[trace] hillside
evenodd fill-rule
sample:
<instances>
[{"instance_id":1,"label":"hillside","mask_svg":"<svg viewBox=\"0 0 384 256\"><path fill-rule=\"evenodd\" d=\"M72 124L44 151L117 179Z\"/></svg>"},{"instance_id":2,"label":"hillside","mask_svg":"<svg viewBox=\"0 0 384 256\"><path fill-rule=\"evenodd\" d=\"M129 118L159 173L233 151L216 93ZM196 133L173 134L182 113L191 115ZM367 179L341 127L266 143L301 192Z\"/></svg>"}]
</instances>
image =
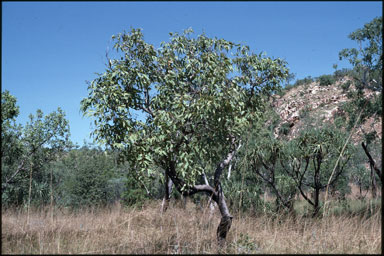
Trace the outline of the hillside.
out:
<instances>
[{"instance_id":1,"label":"hillside","mask_svg":"<svg viewBox=\"0 0 384 256\"><path fill-rule=\"evenodd\" d=\"M280 124L275 130L275 136L279 136L279 129L286 127L286 135L289 139L295 137L310 119L316 120L324 123L328 122L333 124L336 116L342 114L342 104L349 101L347 94L348 90L354 90L352 79L348 77L344 77L331 85L325 86L320 86L319 81L315 81L310 83L297 86L287 89L283 95L274 95L272 104L276 112L281 118ZM355 144L361 141L363 131L368 132L376 131L379 137L382 138L382 117L367 119L363 124L358 126L353 135L352 140ZM365 91L365 97L371 99L380 92ZM350 80L352 85L345 91L341 86Z\"/></svg>"}]
</instances>

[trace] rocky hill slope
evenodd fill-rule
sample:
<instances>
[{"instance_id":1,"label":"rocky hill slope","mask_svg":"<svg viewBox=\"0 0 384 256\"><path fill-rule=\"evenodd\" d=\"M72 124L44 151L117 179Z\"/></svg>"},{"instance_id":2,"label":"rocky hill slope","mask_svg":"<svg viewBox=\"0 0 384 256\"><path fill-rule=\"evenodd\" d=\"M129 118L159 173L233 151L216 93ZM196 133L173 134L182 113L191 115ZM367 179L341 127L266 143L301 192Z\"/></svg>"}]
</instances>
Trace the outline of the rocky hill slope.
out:
<instances>
[{"instance_id":1,"label":"rocky hill slope","mask_svg":"<svg viewBox=\"0 0 384 256\"><path fill-rule=\"evenodd\" d=\"M275 136L279 136L279 129L280 131L283 125L287 130L287 134L288 139L296 136L308 120L310 118L320 121L324 123L329 122L333 123L337 114L339 114L343 111L341 107L344 102L349 101L347 94L347 90L343 90L341 85L350 80L352 84L348 90L355 90L351 78L345 77L331 85L325 86L320 86L318 81L294 87L288 90L282 95L274 95L272 104L275 110L281 119L281 123L275 130ZM361 140L363 132L371 132L375 130L379 137L382 138L382 117L376 118L376 119L372 117L356 128L353 134L352 139L353 143L357 143ZM365 91L365 97L372 99L379 92Z\"/></svg>"}]
</instances>

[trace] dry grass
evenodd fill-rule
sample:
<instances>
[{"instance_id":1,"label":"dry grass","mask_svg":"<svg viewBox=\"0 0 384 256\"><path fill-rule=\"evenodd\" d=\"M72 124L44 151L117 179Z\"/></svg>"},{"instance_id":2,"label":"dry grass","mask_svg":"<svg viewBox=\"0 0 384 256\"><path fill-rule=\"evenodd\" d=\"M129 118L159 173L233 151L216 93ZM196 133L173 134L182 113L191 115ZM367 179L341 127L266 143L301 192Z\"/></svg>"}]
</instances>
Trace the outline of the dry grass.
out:
<instances>
[{"instance_id":1,"label":"dry grass","mask_svg":"<svg viewBox=\"0 0 384 256\"><path fill-rule=\"evenodd\" d=\"M2 215L2 254L129 254L218 253L216 242L216 229L220 219L218 213L214 214L210 220L209 212L196 208L194 204L188 203L185 209L173 204L164 215L159 214L160 202L152 202L140 210L123 208L118 205L110 209L84 210L77 213L64 213L57 210L52 220L48 210L37 210L33 211L28 225L26 213L20 210L3 210ZM299 253L303 254L312 253L381 253L381 210L370 217L363 217L329 216L322 219L316 219L300 217L267 216L255 217L244 214L234 217L233 225L229 233L227 246L220 253Z\"/></svg>"}]
</instances>

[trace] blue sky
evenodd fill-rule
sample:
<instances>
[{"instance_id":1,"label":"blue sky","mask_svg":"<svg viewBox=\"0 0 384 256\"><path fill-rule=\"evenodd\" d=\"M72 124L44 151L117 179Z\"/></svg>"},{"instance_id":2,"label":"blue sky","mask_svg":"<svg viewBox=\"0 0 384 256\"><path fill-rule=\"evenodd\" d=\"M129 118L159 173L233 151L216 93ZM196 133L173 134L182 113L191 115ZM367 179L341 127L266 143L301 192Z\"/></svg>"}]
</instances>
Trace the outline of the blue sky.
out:
<instances>
[{"instance_id":1,"label":"blue sky","mask_svg":"<svg viewBox=\"0 0 384 256\"><path fill-rule=\"evenodd\" d=\"M338 61L338 52L344 48L357 47L347 35L382 14L382 2L347 2L203 2L196 2L2 2L2 91L7 90L16 97L20 108L20 114L17 121L23 124L28 120L28 115L41 108L45 115L61 107L65 112L70 124L72 141L80 145L86 140L90 142L91 120L81 115L80 108L80 100L88 95L86 81L94 80L96 71L102 73L105 69L107 47L111 48L111 36L132 28L142 28L146 40L159 48L160 42L169 40L169 32L181 32L191 26L197 35L204 32L209 36L223 38L232 42L248 44L255 53L266 52L267 56L284 58L287 62L291 72L296 74L297 78L312 77L335 72L332 65L337 63L340 68L349 66Z\"/></svg>"}]
</instances>

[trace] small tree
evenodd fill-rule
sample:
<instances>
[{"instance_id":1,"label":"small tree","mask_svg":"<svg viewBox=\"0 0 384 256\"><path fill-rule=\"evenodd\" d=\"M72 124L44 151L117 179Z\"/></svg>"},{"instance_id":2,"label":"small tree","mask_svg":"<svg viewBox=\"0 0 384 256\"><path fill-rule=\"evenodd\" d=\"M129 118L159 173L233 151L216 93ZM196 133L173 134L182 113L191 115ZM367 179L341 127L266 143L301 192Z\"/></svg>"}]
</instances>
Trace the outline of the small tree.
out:
<instances>
[{"instance_id":1,"label":"small tree","mask_svg":"<svg viewBox=\"0 0 384 256\"><path fill-rule=\"evenodd\" d=\"M247 147L248 149L246 153L248 155L242 160L247 163L249 170L259 176L267 186L276 198L277 210L284 208L290 212L293 211L294 198L297 192L297 189L293 181L282 169L281 162L283 155L282 155L285 142L275 137L272 131L264 130L261 132L257 132L257 135L249 140Z\"/></svg>"},{"instance_id":2,"label":"small tree","mask_svg":"<svg viewBox=\"0 0 384 256\"><path fill-rule=\"evenodd\" d=\"M346 59L354 66L354 76L353 74L354 83L357 89L355 92L351 92L347 95L352 99L349 103L345 104L344 108L349 116L349 128L351 129L361 111L361 117L358 121L362 123L370 117L378 118L382 116L382 87L383 65L382 35L383 25L382 17L376 17L370 22L365 24L364 27L356 30L349 35L349 39L356 41L358 48L343 49L339 54L339 60ZM381 181L382 175L377 167L374 167L375 160L371 156L371 154L368 149L370 143L375 139L367 139L369 136L366 131L362 130L365 137L362 145L370 163L372 170L373 168ZM372 99L364 97L364 90L377 92ZM374 178L372 178L372 185L375 184Z\"/></svg>"},{"instance_id":3,"label":"small tree","mask_svg":"<svg viewBox=\"0 0 384 256\"><path fill-rule=\"evenodd\" d=\"M299 136L288 143L284 148L284 157L281 161L283 168L286 172L295 182L301 194L307 202L313 206L313 216L318 215L320 208L320 192L329 185L334 187L339 183L346 179L345 170L348 162L352 155L353 148L349 143L343 153L342 150L346 141L345 137L339 130L327 126L320 128L310 128L301 132ZM308 188L312 189L313 195L312 199L304 193ZM335 167L335 173L332 172ZM336 160L340 157L339 161Z\"/></svg>"},{"instance_id":4,"label":"small tree","mask_svg":"<svg viewBox=\"0 0 384 256\"><path fill-rule=\"evenodd\" d=\"M21 125L16 126L14 119L18 113L18 109L16 106L16 99L7 92L2 95L2 136L2 195L5 205L10 204L20 205L28 200L29 204L31 200L40 203L48 203L52 193L52 172L48 169L48 165L54 161L65 150L73 146L69 140L69 126L68 122L65 118L65 114L60 108L56 111L44 116L42 110L37 110L35 116L31 114L27 123L23 128Z\"/></svg>"},{"instance_id":5,"label":"small tree","mask_svg":"<svg viewBox=\"0 0 384 256\"><path fill-rule=\"evenodd\" d=\"M22 132L22 126L16 124L16 118L19 113L19 108L16 104L17 101L15 97L10 94L8 90L1 93L1 160L2 192L2 201L3 205L12 204L22 200L19 192L22 188L21 187L14 185L19 183L21 179L21 175L17 175L22 166L19 160L23 154L23 148L21 140Z\"/></svg>"},{"instance_id":6,"label":"small tree","mask_svg":"<svg viewBox=\"0 0 384 256\"><path fill-rule=\"evenodd\" d=\"M260 54L250 53L249 47L216 38L210 38L203 34L194 39L191 35L192 30L187 30L182 35L170 33L171 38L169 43L162 43L159 49L145 42L140 29L132 29L130 33L123 33L112 37L115 41L114 48L122 54L118 59L110 60L109 69L89 84L89 96L82 100L82 110L94 118L95 126L94 134L97 140L124 152L131 169L143 177L150 176L152 172L162 170L165 178L166 201L169 200L170 188L173 184L179 192L185 196L201 192L207 193L218 204L222 217L217 233L218 241L224 241L232 222L232 217L229 212L220 182L222 172L231 162L240 143L241 135L245 133L251 123L257 121L262 114L265 100L264 96L275 90L288 74L284 60L267 58ZM213 184L198 184L198 180L204 173L213 176ZM215 163L215 170L206 169L209 162Z\"/></svg>"}]
</instances>

